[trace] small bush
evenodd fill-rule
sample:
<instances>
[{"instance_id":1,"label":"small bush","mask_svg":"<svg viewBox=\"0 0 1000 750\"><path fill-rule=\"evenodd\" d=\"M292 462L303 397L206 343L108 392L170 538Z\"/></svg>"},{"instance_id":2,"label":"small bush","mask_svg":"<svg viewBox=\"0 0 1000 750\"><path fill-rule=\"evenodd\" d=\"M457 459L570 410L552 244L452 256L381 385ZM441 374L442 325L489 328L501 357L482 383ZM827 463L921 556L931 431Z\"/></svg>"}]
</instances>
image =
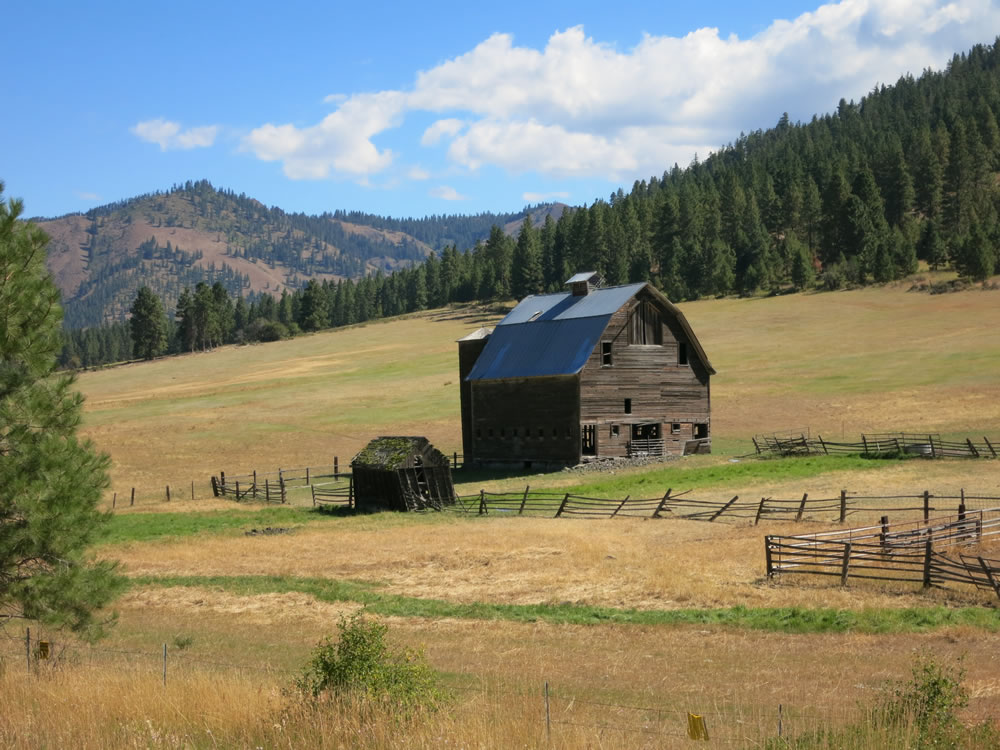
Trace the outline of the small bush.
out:
<instances>
[{"instance_id":1,"label":"small bush","mask_svg":"<svg viewBox=\"0 0 1000 750\"><path fill-rule=\"evenodd\" d=\"M335 641L328 636L317 647L296 686L306 696L317 699L325 695L361 697L388 702L404 709L433 708L441 701L442 695L438 687L437 676L426 662L422 653L409 648L393 649L386 641L388 626L357 614L348 619L342 618L338 624L339 638Z\"/></svg>"}]
</instances>

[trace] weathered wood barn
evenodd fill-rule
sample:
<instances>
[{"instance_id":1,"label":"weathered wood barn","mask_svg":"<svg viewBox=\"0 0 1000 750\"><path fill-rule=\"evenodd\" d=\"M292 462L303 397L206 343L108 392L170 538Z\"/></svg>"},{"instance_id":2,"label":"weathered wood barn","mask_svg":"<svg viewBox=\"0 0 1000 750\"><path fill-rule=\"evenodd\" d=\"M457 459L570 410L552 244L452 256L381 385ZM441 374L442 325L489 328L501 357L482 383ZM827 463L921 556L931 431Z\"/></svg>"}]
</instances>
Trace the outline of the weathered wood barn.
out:
<instances>
[{"instance_id":1,"label":"weathered wood barn","mask_svg":"<svg viewBox=\"0 0 1000 750\"><path fill-rule=\"evenodd\" d=\"M582 273L568 280L569 292L526 297L492 331L482 328L458 341L464 455L467 463L482 465L522 465L526 468L574 464L590 458L710 452L710 376L715 372L684 316L666 297L648 283L599 288L595 273Z\"/></svg>"},{"instance_id":2,"label":"weathered wood barn","mask_svg":"<svg viewBox=\"0 0 1000 750\"><path fill-rule=\"evenodd\" d=\"M380 437L373 440L352 460L352 477L356 508L365 511L389 509L403 511L430 508L440 509L444 505L454 504L455 495L449 460L424 437L397 437Z\"/></svg>"}]
</instances>

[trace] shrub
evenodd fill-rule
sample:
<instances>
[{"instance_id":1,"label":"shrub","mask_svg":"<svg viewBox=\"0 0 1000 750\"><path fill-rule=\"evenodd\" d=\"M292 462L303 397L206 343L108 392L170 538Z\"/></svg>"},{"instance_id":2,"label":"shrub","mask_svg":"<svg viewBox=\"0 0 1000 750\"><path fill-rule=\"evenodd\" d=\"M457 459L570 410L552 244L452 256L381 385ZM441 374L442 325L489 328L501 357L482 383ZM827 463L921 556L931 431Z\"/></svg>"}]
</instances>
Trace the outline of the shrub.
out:
<instances>
[{"instance_id":1,"label":"shrub","mask_svg":"<svg viewBox=\"0 0 1000 750\"><path fill-rule=\"evenodd\" d=\"M342 618L338 624L339 638L335 641L328 636L314 650L310 661L296 683L297 688L306 696L316 699L325 695L362 697L388 702L404 709L433 708L441 701L442 695L439 689L437 676L426 662L422 653L409 648L393 649L386 641L388 626L356 614L348 619Z\"/></svg>"}]
</instances>

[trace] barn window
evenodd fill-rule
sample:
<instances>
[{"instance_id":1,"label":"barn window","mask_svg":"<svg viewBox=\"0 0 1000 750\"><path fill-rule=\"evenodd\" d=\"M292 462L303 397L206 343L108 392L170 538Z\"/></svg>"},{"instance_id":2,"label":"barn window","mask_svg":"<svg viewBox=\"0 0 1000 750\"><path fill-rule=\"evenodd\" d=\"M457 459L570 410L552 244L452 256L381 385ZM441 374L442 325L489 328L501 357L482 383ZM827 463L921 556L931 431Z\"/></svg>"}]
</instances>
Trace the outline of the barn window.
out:
<instances>
[{"instance_id":1,"label":"barn window","mask_svg":"<svg viewBox=\"0 0 1000 750\"><path fill-rule=\"evenodd\" d=\"M612 342L602 342L602 366L612 366Z\"/></svg>"},{"instance_id":2,"label":"barn window","mask_svg":"<svg viewBox=\"0 0 1000 750\"><path fill-rule=\"evenodd\" d=\"M671 428L671 433L674 434L680 434L681 429L681 425L678 423L672 423Z\"/></svg>"},{"instance_id":3,"label":"barn window","mask_svg":"<svg viewBox=\"0 0 1000 750\"><path fill-rule=\"evenodd\" d=\"M544 438L544 429L542 428L538 428L537 432L537 436L540 438Z\"/></svg>"},{"instance_id":4,"label":"barn window","mask_svg":"<svg viewBox=\"0 0 1000 750\"><path fill-rule=\"evenodd\" d=\"M624 414L632 414L632 399L627 397L624 401Z\"/></svg>"},{"instance_id":5,"label":"barn window","mask_svg":"<svg viewBox=\"0 0 1000 750\"><path fill-rule=\"evenodd\" d=\"M708 424L696 424L694 427L694 438L699 439L707 438L708 434Z\"/></svg>"},{"instance_id":6,"label":"barn window","mask_svg":"<svg viewBox=\"0 0 1000 750\"><path fill-rule=\"evenodd\" d=\"M620 430L619 425L611 425L610 430L610 436L613 438L617 438L620 434Z\"/></svg>"},{"instance_id":7,"label":"barn window","mask_svg":"<svg viewBox=\"0 0 1000 750\"><path fill-rule=\"evenodd\" d=\"M506 432L505 428L500 428L500 437L502 438L506 437Z\"/></svg>"},{"instance_id":8,"label":"barn window","mask_svg":"<svg viewBox=\"0 0 1000 750\"><path fill-rule=\"evenodd\" d=\"M678 342L678 365L688 365L688 357L687 344L684 342Z\"/></svg>"},{"instance_id":9,"label":"barn window","mask_svg":"<svg viewBox=\"0 0 1000 750\"><path fill-rule=\"evenodd\" d=\"M557 438L558 436L558 432L557 428L553 428L552 431L552 436L553 438Z\"/></svg>"},{"instance_id":10,"label":"barn window","mask_svg":"<svg viewBox=\"0 0 1000 750\"><path fill-rule=\"evenodd\" d=\"M489 428L488 432L488 436L491 438L495 437L494 436L494 432L493 428Z\"/></svg>"},{"instance_id":11,"label":"barn window","mask_svg":"<svg viewBox=\"0 0 1000 750\"><path fill-rule=\"evenodd\" d=\"M653 304L647 301L642 301L635 308L629 322L629 345L662 345L662 323L659 311Z\"/></svg>"}]
</instances>

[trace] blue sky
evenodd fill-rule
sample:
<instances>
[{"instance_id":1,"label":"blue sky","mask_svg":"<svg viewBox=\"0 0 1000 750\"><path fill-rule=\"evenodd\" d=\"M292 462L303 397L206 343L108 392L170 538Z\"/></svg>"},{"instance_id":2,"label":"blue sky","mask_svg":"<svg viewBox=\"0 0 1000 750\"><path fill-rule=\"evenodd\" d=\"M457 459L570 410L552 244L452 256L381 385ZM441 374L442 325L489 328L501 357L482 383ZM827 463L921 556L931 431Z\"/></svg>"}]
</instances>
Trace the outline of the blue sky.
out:
<instances>
[{"instance_id":1,"label":"blue sky","mask_svg":"<svg viewBox=\"0 0 1000 750\"><path fill-rule=\"evenodd\" d=\"M805 2L554 2L349 4L282 2L79 3L38 1L5 8L0 40L7 69L0 85L0 174L8 197L22 197L28 216L57 216L202 178L290 211L360 210L394 216L517 210L527 203L555 200L581 205L716 148L746 131L772 126L786 110L794 121L832 110L840 98L858 99L877 84L945 65L952 54L1000 35L1000 3L983 0L851 0L823 5Z\"/></svg>"}]
</instances>

